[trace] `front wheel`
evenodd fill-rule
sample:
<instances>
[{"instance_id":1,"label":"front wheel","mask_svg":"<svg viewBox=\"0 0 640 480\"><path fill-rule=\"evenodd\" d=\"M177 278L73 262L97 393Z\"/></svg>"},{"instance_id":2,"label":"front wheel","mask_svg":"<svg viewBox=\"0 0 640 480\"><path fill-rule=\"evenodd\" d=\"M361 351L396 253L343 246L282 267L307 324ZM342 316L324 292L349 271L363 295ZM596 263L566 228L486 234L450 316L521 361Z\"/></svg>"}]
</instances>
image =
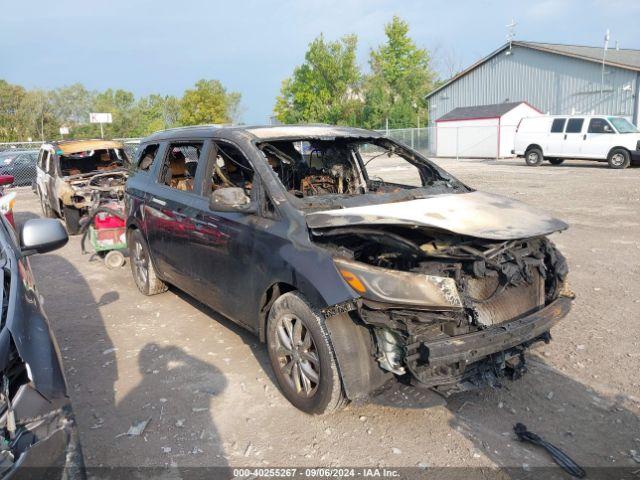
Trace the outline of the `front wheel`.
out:
<instances>
[{"instance_id":1,"label":"front wheel","mask_svg":"<svg viewBox=\"0 0 640 480\"><path fill-rule=\"evenodd\" d=\"M534 147L527 150L525 154L525 161L527 165L532 166L538 166L542 163L544 158L541 149L537 148L538 147Z\"/></svg>"},{"instance_id":2,"label":"front wheel","mask_svg":"<svg viewBox=\"0 0 640 480\"><path fill-rule=\"evenodd\" d=\"M150 258L148 246L142 234L139 230L134 230L129 234L128 244L130 255L130 262L133 277L137 287L142 294L150 296L161 293L168 289L167 285L157 277L153 264Z\"/></svg>"},{"instance_id":3,"label":"front wheel","mask_svg":"<svg viewBox=\"0 0 640 480\"><path fill-rule=\"evenodd\" d=\"M269 356L279 387L284 395L295 407L309 414L324 414L338 410L346 404L346 399L343 393L341 378L338 372L335 356L323 316L316 310L298 292L289 292L278 298L274 303L269 313L266 336Z\"/></svg>"},{"instance_id":4,"label":"front wheel","mask_svg":"<svg viewBox=\"0 0 640 480\"><path fill-rule=\"evenodd\" d=\"M549 158L549 163L553 165L561 165L564 161L564 159L555 158L551 158L550 160Z\"/></svg>"},{"instance_id":5,"label":"front wheel","mask_svg":"<svg viewBox=\"0 0 640 480\"><path fill-rule=\"evenodd\" d=\"M612 150L608 158L608 163L610 168L617 169L623 169L627 168L630 164L630 154L627 150L620 148Z\"/></svg>"}]
</instances>

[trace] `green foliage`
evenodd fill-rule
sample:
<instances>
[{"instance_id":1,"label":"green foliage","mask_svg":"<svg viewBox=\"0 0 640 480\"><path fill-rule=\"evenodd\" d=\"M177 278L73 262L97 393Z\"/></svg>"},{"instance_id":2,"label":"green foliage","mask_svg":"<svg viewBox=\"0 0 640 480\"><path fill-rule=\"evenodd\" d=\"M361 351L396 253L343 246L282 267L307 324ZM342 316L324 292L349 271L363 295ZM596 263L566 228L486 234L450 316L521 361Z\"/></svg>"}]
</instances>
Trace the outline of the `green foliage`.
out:
<instances>
[{"instance_id":1,"label":"green foliage","mask_svg":"<svg viewBox=\"0 0 640 480\"><path fill-rule=\"evenodd\" d=\"M433 88L436 76L430 65L430 58L427 50L418 48L409 36L408 24L395 15L391 22L385 26L386 42L370 54L370 74L363 76L356 62L357 39L353 34L335 42L327 42L321 35L309 44L303 64L295 68L292 77L284 80L274 108L277 120L284 123L318 122L380 128L384 127L387 119L391 128L415 127L421 118L426 123L427 114L424 96Z\"/></svg>"},{"instance_id":2,"label":"green foliage","mask_svg":"<svg viewBox=\"0 0 640 480\"><path fill-rule=\"evenodd\" d=\"M100 125L89 123L89 112L107 112L112 114L113 123L103 125L105 138L115 138L145 136L156 131L177 126L204 123L227 123L237 120L240 113L240 93L228 93L218 80L200 80L193 89L186 91L183 98L153 94L137 99L130 91L108 89L102 92L89 91L79 83L49 91L37 90L28 90L0 79L0 142L35 140L51 140L60 138L59 129L63 125L71 129L66 138L95 138L100 136Z\"/></svg>"},{"instance_id":3,"label":"green foliage","mask_svg":"<svg viewBox=\"0 0 640 480\"><path fill-rule=\"evenodd\" d=\"M326 42L321 35L310 44L305 56L305 62L294 69L293 76L283 81L280 95L277 99L274 110L278 120L285 123L315 122L337 124L354 124L360 121L362 106L360 91L361 76L356 60L357 37L352 34L334 42Z\"/></svg>"},{"instance_id":4,"label":"green foliage","mask_svg":"<svg viewBox=\"0 0 640 480\"><path fill-rule=\"evenodd\" d=\"M385 26L386 42L370 54L371 73L365 80L365 126L372 128L382 128L388 118L389 128L404 128L417 126L418 118L426 120L427 114L424 97L433 87L437 76L430 66L430 58L427 50L418 48L408 35L409 27L407 23L395 15L391 22Z\"/></svg>"},{"instance_id":5,"label":"green foliage","mask_svg":"<svg viewBox=\"0 0 640 480\"><path fill-rule=\"evenodd\" d=\"M182 98L179 111L179 120L182 125L217 124L231 123L232 119L232 114L237 111L240 98L240 93L228 93L219 80L206 80L202 79L195 83L195 88L186 90Z\"/></svg>"}]
</instances>

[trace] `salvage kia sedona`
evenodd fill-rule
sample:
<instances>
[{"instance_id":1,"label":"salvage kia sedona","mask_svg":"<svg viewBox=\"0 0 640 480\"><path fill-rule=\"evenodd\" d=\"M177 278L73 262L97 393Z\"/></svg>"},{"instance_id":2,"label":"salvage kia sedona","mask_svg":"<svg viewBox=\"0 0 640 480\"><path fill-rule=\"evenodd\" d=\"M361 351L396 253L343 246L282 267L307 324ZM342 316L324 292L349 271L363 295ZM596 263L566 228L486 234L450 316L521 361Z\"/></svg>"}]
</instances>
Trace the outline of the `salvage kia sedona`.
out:
<instances>
[{"instance_id":1,"label":"salvage kia sedona","mask_svg":"<svg viewBox=\"0 0 640 480\"><path fill-rule=\"evenodd\" d=\"M352 400L366 398L393 379L447 394L519 377L525 370L525 352L533 343L550 341L550 329L569 312L572 297L566 283L567 263L546 235L566 229L566 223L515 200L473 190L410 148L369 130L328 126L216 127L202 126L160 131L140 141L136 169L126 184L127 234L133 277L142 294L160 294L171 284L255 333L266 345L277 383L285 397L298 408L309 413L330 412Z\"/></svg>"}]
</instances>

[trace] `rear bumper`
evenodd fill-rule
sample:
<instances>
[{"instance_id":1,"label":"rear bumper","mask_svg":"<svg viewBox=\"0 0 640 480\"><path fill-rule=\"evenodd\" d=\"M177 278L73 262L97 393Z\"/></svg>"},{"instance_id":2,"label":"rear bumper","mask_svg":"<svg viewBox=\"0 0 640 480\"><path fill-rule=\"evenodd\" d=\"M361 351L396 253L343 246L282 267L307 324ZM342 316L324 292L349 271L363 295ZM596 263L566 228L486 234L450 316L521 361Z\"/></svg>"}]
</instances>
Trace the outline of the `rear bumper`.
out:
<instances>
[{"instance_id":1,"label":"rear bumper","mask_svg":"<svg viewBox=\"0 0 640 480\"><path fill-rule=\"evenodd\" d=\"M631 153L631 161L634 163L640 163L640 150L632 150Z\"/></svg>"},{"instance_id":2,"label":"rear bumper","mask_svg":"<svg viewBox=\"0 0 640 480\"><path fill-rule=\"evenodd\" d=\"M493 354L506 351L521 346L525 347L537 341L548 339L547 334L552 327L569 313L571 306L572 298L561 296L546 307L528 316L488 328L477 332L444 339L412 343L406 347L407 356L405 358L407 364L413 364L412 372L423 367L431 369L446 366L451 367L452 373L457 371L457 376L463 372L465 366L479 361Z\"/></svg>"}]
</instances>

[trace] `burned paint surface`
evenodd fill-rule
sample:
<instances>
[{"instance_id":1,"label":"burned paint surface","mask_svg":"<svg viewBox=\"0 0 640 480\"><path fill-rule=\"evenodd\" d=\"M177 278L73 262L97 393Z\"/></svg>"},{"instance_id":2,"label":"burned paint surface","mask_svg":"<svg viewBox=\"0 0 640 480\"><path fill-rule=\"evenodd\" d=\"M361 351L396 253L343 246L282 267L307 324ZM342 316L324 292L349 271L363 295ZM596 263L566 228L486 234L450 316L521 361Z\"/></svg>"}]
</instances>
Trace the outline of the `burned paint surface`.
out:
<instances>
[{"instance_id":1,"label":"burned paint surface","mask_svg":"<svg viewBox=\"0 0 640 480\"><path fill-rule=\"evenodd\" d=\"M439 229L462 235L495 240L507 240L545 235L568 228L566 223L521 202L497 195L475 191L467 193L440 195L429 198L371 206L358 207L309 213L306 217L307 225L311 228L323 228L362 225L400 225L412 227L416 226Z\"/></svg>"},{"instance_id":2,"label":"burned paint surface","mask_svg":"<svg viewBox=\"0 0 640 480\"><path fill-rule=\"evenodd\" d=\"M453 389L494 372L506 372L506 358L520 358L533 339L514 333L506 350L475 359L473 364L430 365L427 358L411 364L406 354L407 345L425 345L437 339L455 340L530 315L555 302L566 285L566 262L545 235L568 228L564 222L515 200L472 190L419 154L376 133L363 130L326 126L303 126L214 128L203 126L159 132L141 141L140 150L156 144L159 152L149 170L136 172L127 182L125 199L128 231L139 230L148 245L150 260L159 278L183 290L263 338L270 309L278 296L296 290L327 321L346 394L358 398L379 386L378 379L406 373L425 385ZM220 145L234 145L253 174L250 190L244 189L250 201L241 208L217 208L211 200L215 177ZM161 170L171 143L197 140L203 144L192 191L186 192L160 184ZM358 147L367 141L390 157L399 156L418 171L422 187L402 185L368 178ZM351 274L370 274L369 288L357 291L337 266L342 259L360 267ZM415 295L409 300L407 291L432 292L436 302ZM549 338L547 328L535 340ZM355 338L333 338L345 334ZM511 303L509 310L500 306Z\"/></svg>"}]
</instances>

